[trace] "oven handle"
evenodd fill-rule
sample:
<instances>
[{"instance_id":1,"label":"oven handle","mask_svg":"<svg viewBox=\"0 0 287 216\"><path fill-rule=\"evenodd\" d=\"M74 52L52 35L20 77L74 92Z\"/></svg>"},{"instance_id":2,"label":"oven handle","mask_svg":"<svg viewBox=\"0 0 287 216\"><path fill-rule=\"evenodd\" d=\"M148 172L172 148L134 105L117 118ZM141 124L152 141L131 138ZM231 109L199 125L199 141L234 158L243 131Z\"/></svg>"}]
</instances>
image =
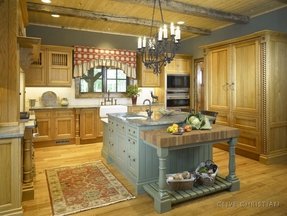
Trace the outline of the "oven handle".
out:
<instances>
[{"instance_id":1,"label":"oven handle","mask_svg":"<svg viewBox=\"0 0 287 216\"><path fill-rule=\"evenodd\" d=\"M167 96L167 99L189 99L189 96L179 96L181 97L177 96Z\"/></svg>"}]
</instances>

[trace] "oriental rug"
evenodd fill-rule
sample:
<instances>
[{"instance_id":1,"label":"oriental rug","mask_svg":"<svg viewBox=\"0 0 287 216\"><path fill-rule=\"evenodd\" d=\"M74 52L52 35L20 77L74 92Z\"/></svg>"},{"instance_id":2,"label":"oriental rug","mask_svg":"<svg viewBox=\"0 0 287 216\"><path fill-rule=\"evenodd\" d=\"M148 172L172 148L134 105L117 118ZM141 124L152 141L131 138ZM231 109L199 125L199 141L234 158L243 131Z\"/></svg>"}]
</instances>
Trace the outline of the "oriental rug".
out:
<instances>
[{"instance_id":1,"label":"oriental rug","mask_svg":"<svg viewBox=\"0 0 287 216\"><path fill-rule=\"evenodd\" d=\"M75 166L57 168L46 170L46 174L48 185L52 209L53 215L58 216L62 216L108 205L130 199L135 198L116 178L101 161L96 161L92 163L87 163Z\"/></svg>"}]
</instances>

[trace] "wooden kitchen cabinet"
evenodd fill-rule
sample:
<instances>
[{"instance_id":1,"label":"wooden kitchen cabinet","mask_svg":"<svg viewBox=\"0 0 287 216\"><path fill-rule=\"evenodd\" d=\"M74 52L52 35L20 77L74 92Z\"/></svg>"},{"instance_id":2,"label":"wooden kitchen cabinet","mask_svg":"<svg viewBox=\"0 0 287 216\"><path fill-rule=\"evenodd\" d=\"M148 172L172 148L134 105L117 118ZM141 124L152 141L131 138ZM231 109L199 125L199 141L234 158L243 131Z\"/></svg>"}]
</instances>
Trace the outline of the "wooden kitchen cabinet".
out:
<instances>
[{"instance_id":1,"label":"wooden kitchen cabinet","mask_svg":"<svg viewBox=\"0 0 287 216\"><path fill-rule=\"evenodd\" d=\"M286 61L287 35L270 31L263 31L254 34L231 40L211 45L205 47L206 55L206 68L207 76L206 93L207 109L218 112L216 123L220 124L227 125L240 129L240 134L236 148L238 153L261 161L265 163L270 163L280 160L287 156L287 139L286 135L287 127L286 103L281 103L287 99L287 88L284 80L287 80L287 76L285 72L287 65ZM219 144L219 147L227 149L227 146Z\"/></svg>"},{"instance_id":2,"label":"wooden kitchen cabinet","mask_svg":"<svg viewBox=\"0 0 287 216\"><path fill-rule=\"evenodd\" d=\"M174 59L170 63L165 66L165 70L166 74L191 74L192 58L191 56L183 55L178 55L180 54L176 55Z\"/></svg>"},{"instance_id":3,"label":"wooden kitchen cabinet","mask_svg":"<svg viewBox=\"0 0 287 216\"><path fill-rule=\"evenodd\" d=\"M89 109L81 109L80 114L80 139L83 140L92 139L96 139L103 136L103 124L100 118L99 113L99 108L93 108Z\"/></svg>"},{"instance_id":4,"label":"wooden kitchen cabinet","mask_svg":"<svg viewBox=\"0 0 287 216\"><path fill-rule=\"evenodd\" d=\"M142 62L140 57L138 57L137 60L137 74L138 86L143 87L160 87L160 75L158 75L154 74L152 69L150 69L146 68Z\"/></svg>"},{"instance_id":5,"label":"wooden kitchen cabinet","mask_svg":"<svg viewBox=\"0 0 287 216\"><path fill-rule=\"evenodd\" d=\"M65 141L66 140L73 139L75 136L75 121L74 110L72 109L68 109L58 110L56 109L50 110L44 109L46 110L35 110L35 114L37 123L38 131L39 135L35 138L35 142L50 141L57 141L61 140Z\"/></svg>"},{"instance_id":6,"label":"wooden kitchen cabinet","mask_svg":"<svg viewBox=\"0 0 287 216\"><path fill-rule=\"evenodd\" d=\"M253 153L255 158L260 154L260 139L259 135L261 122L259 121L260 111L258 105L262 99L259 93L260 81L260 71L258 66L260 54L259 39L252 39L238 42L232 44L228 44L221 47L217 47L209 51L207 58L208 68L208 86L209 90L208 103L208 110L220 112L217 118L217 122L221 124L228 125L239 128L241 130L241 134L237 146L238 149Z\"/></svg>"},{"instance_id":7,"label":"wooden kitchen cabinet","mask_svg":"<svg viewBox=\"0 0 287 216\"><path fill-rule=\"evenodd\" d=\"M43 45L40 52L39 59L33 62L30 67L25 71L26 73L25 79L27 87L42 86L66 87L71 86L72 74L72 48L68 47L53 46Z\"/></svg>"}]
</instances>

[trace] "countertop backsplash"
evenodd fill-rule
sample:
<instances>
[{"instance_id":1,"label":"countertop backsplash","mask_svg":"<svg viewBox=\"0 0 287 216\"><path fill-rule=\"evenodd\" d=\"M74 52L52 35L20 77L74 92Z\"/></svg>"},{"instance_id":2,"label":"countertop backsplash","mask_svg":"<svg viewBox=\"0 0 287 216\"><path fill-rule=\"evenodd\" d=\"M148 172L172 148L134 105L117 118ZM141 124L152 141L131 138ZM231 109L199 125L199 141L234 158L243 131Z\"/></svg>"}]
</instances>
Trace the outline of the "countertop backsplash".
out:
<instances>
[{"instance_id":1,"label":"countertop backsplash","mask_svg":"<svg viewBox=\"0 0 287 216\"><path fill-rule=\"evenodd\" d=\"M27 87L25 88L26 92L25 101L25 110L28 111L29 109L29 100L32 99L36 99L35 107L37 107L42 106L41 97L44 92L50 91L54 92L57 96L59 105L62 98L67 98L69 102L70 105L100 105L103 100L102 98L75 98L75 90L74 81L71 87ZM137 104L143 104L144 99L148 99L152 100L150 92L155 90L152 88L141 88L142 90L139 97L138 96ZM117 100L117 104L130 105L131 103L131 99L129 98L116 98Z\"/></svg>"}]
</instances>

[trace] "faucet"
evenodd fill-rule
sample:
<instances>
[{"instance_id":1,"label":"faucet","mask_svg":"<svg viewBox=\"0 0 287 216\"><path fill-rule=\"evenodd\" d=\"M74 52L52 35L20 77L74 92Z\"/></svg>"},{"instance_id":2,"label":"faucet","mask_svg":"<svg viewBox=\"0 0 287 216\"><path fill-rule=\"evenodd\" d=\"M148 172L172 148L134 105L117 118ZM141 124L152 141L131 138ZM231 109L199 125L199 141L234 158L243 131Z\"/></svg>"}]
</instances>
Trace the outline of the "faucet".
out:
<instances>
[{"instance_id":1,"label":"faucet","mask_svg":"<svg viewBox=\"0 0 287 216\"><path fill-rule=\"evenodd\" d=\"M110 90L108 90L107 93L107 99L105 96L104 100L104 104L105 106L107 102L111 102L111 105L113 105L113 98L110 98Z\"/></svg>"},{"instance_id":2,"label":"faucet","mask_svg":"<svg viewBox=\"0 0 287 216\"><path fill-rule=\"evenodd\" d=\"M151 116L153 112L151 109L151 101L149 99L145 99L143 102L144 105L146 101L147 102L149 103L149 108L147 109L146 110L148 117L149 118L151 118Z\"/></svg>"}]
</instances>

